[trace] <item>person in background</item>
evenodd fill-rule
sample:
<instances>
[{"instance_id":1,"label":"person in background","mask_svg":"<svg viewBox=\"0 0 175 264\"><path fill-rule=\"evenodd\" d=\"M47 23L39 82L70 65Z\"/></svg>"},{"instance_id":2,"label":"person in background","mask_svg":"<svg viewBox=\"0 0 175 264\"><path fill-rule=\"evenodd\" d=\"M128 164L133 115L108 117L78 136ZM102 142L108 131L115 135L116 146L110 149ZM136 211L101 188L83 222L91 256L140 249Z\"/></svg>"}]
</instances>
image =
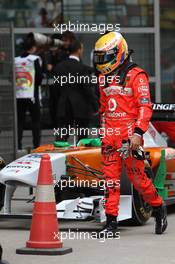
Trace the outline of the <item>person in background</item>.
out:
<instances>
[{"instance_id":1,"label":"person in background","mask_svg":"<svg viewBox=\"0 0 175 264\"><path fill-rule=\"evenodd\" d=\"M74 33L69 31L65 31L62 35L56 34L53 35L52 38L56 38L60 39L64 41L64 46L60 48L61 47L53 47L48 54L47 59L47 63L46 67L47 73L48 78L53 78L53 74L55 66L59 63L60 63L69 57L69 46L73 40L74 41L76 38L76 37ZM51 126L54 128L56 128L57 121L56 118L56 114L58 102L59 94L57 90L59 90L54 86L56 85L49 85L49 105L51 121ZM61 68L61 63L60 66Z\"/></svg>"},{"instance_id":2,"label":"person in background","mask_svg":"<svg viewBox=\"0 0 175 264\"><path fill-rule=\"evenodd\" d=\"M35 41L26 39L24 43L24 51L21 55L15 58L16 85L17 110L18 126L18 149L22 149L22 144L23 130L25 122L26 112L29 111L32 121L33 146L35 148L40 145L40 95L39 88L41 84L43 75L42 72L42 65L41 58L35 54L37 53L37 49Z\"/></svg>"},{"instance_id":3,"label":"person in background","mask_svg":"<svg viewBox=\"0 0 175 264\"><path fill-rule=\"evenodd\" d=\"M5 74L5 62L7 58L5 57L7 57L5 51L0 50L0 76L6 75Z\"/></svg>"},{"instance_id":4,"label":"person in background","mask_svg":"<svg viewBox=\"0 0 175 264\"><path fill-rule=\"evenodd\" d=\"M75 40L76 40L76 37L74 33L70 31L66 30L62 35L60 34L56 34L52 35L52 38L57 39L61 39L64 43L63 47L55 47L51 49L48 55L47 60L47 70L48 72L52 72L53 69L54 71L54 67L60 62L68 58L70 53L69 48L70 44Z\"/></svg>"},{"instance_id":5,"label":"person in background","mask_svg":"<svg viewBox=\"0 0 175 264\"><path fill-rule=\"evenodd\" d=\"M30 26L33 27L49 27L50 22L49 24L49 22L48 13L46 9L47 8L42 7L39 11L38 15L36 15L34 19L30 22Z\"/></svg>"},{"instance_id":6,"label":"person in background","mask_svg":"<svg viewBox=\"0 0 175 264\"><path fill-rule=\"evenodd\" d=\"M87 80L86 82L80 81L80 78L83 77L89 76L89 72L87 66L81 63L81 58L83 50L83 46L79 40L75 40L70 44L69 49L70 53L69 58L56 65L54 73L55 77L64 77L68 80L63 84L59 83L55 83L55 87L59 95L58 103L57 108L57 128L66 128L71 127L79 129L77 140L87 137L87 129L85 133L80 133L80 129L83 128L85 129L88 128L89 119L94 113L98 112L98 100L93 89L92 84ZM64 137L59 137L56 139L63 140L67 140L69 136L68 132ZM67 76L75 76L75 83L73 80L70 84Z\"/></svg>"}]
</instances>

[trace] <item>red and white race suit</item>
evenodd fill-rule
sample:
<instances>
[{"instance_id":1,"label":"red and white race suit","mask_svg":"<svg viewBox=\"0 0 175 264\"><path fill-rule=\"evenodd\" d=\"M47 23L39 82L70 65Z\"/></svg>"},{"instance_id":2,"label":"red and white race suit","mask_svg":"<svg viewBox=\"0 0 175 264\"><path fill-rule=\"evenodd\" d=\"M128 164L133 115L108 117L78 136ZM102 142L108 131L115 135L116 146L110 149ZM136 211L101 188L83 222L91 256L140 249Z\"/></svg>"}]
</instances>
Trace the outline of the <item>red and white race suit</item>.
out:
<instances>
[{"instance_id":1,"label":"red and white race suit","mask_svg":"<svg viewBox=\"0 0 175 264\"><path fill-rule=\"evenodd\" d=\"M101 108L100 106L101 119L103 122L101 130L102 134L102 152L103 170L106 182L105 209L107 214L118 216L118 208L120 193L119 183L122 166L122 159L117 151L122 145L122 140L127 140L132 137L134 133L138 134L142 137L143 133L147 131L152 112L152 106L150 98L148 79L147 73L138 67L135 67L128 72L126 76L124 85L119 85L116 80L115 75L112 82L105 86L103 84L104 76L99 76L100 88L100 98ZM133 184L136 190L142 195L144 200L152 206L158 206L162 204L162 198L157 193L152 181L148 178L144 172L144 160L138 160L131 156L126 159L124 159L127 175L129 179ZM113 184L111 186L111 180Z\"/></svg>"}]
</instances>

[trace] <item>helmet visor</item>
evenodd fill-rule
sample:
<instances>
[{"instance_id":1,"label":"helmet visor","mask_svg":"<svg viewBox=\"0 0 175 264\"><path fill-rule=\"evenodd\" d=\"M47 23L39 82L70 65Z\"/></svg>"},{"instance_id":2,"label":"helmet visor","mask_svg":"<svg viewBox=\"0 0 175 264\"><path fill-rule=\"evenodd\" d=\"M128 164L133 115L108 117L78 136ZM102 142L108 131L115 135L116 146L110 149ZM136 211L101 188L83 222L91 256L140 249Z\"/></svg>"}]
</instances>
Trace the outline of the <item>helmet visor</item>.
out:
<instances>
[{"instance_id":1,"label":"helmet visor","mask_svg":"<svg viewBox=\"0 0 175 264\"><path fill-rule=\"evenodd\" d=\"M118 50L119 49L115 48L107 51L94 51L93 58L94 64L104 64L109 62L115 59L117 55L118 51Z\"/></svg>"}]
</instances>

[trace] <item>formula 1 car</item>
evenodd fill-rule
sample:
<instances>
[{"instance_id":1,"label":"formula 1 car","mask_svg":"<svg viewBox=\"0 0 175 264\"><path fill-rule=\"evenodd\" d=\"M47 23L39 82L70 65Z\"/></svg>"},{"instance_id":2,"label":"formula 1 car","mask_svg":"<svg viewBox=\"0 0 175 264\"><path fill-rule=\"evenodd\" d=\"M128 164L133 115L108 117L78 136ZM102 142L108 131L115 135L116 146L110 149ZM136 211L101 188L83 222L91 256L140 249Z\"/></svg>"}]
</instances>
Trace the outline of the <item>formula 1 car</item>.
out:
<instances>
[{"instance_id":1,"label":"formula 1 car","mask_svg":"<svg viewBox=\"0 0 175 264\"><path fill-rule=\"evenodd\" d=\"M104 183L101 160L101 149L99 145L99 139L82 140L77 146L72 146L64 142L58 142L41 146L36 149L31 153L16 160L9 164L0 171L0 176L1 188L6 186L5 197L1 197L0 205L5 208L0 217L11 216L16 218L17 214L12 213L11 202L16 188L22 186L36 187L41 155L45 153L49 154L51 159L52 169L57 207L58 218L75 219L83 219L94 218L102 222L105 220L103 194L104 189L101 183ZM175 203L175 149L168 147L166 142L157 131L150 122L149 130L144 135L144 151L146 155L145 164L145 171L148 177L152 179L157 189L165 200L167 204ZM120 185L121 192L119 212L119 221L127 220L128 223L139 225L146 223L152 214L152 209L148 204L144 202L142 198L128 180L124 168L123 168Z\"/></svg>"}]
</instances>

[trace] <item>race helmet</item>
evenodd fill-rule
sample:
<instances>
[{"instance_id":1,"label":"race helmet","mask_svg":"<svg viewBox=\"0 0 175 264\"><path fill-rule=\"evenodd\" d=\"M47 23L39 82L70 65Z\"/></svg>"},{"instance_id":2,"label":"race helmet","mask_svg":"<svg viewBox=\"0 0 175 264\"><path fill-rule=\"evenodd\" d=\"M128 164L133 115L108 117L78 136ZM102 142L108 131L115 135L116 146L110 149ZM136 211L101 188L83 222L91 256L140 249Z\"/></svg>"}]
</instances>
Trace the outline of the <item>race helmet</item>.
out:
<instances>
[{"instance_id":1,"label":"race helmet","mask_svg":"<svg viewBox=\"0 0 175 264\"><path fill-rule=\"evenodd\" d=\"M128 46L126 41L122 35L118 32L109 32L104 35L98 39L95 45L95 47L93 59L94 64L98 72L99 72L105 75L111 73L121 65L122 65L124 61L128 58Z\"/></svg>"}]
</instances>

